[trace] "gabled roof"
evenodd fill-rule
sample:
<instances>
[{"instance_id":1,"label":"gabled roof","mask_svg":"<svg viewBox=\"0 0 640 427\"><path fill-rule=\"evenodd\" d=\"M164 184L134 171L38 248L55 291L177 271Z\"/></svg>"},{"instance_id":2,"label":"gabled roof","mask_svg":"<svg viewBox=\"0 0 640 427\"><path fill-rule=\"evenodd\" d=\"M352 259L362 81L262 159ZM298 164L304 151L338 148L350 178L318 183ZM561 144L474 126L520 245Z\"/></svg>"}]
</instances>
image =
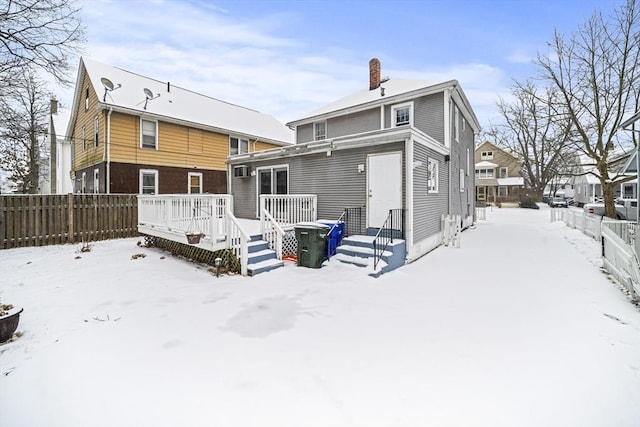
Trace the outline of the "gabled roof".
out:
<instances>
[{"instance_id":1,"label":"gabled roof","mask_svg":"<svg viewBox=\"0 0 640 427\"><path fill-rule=\"evenodd\" d=\"M475 164L476 169L478 167L484 168L491 167L496 167L499 165L488 161L482 161Z\"/></svg>"},{"instance_id":2,"label":"gabled roof","mask_svg":"<svg viewBox=\"0 0 640 427\"><path fill-rule=\"evenodd\" d=\"M293 132L282 123L270 115L223 101L147 77L85 58L81 58L74 98L74 111L79 108L82 96L83 69L85 68L94 90L98 95L101 107L138 115L146 115L160 119L183 122L192 126L223 133L227 133L282 145L293 144ZM107 78L116 88L105 94L105 87L100 79ZM155 98L146 102L145 88L149 90ZM75 121L73 116L70 123Z\"/></svg>"},{"instance_id":3,"label":"gabled roof","mask_svg":"<svg viewBox=\"0 0 640 427\"><path fill-rule=\"evenodd\" d=\"M393 78L382 82L379 88L371 90L367 88L360 90L313 111L294 121L287 123L288 126L295 126L319 120L365 110L380 105L400 102L418 97L440 92L448 88L456 88L462 99L465 107L471 117L471 125L477 130L481 129L478 121L470 107L469 103L461 89L457 80L451 80L442 82L423 80L397 79Z\"/></svg>"},{"instance_id":4,"label":"gabled roof","mask_svg":"<svg viewBox=\"0 0 640 427\"><path fill-rule=\"evenodd\" d=\"M488 141L483 141L485 142L480 143L475 149L476 152L486 150L486 145L490 146L491 150L498 151L500 151L514 158L515 160L520 161L520 159L515 155L508 150L504 148L498 146Z\"/></svg>"}]
</instances>

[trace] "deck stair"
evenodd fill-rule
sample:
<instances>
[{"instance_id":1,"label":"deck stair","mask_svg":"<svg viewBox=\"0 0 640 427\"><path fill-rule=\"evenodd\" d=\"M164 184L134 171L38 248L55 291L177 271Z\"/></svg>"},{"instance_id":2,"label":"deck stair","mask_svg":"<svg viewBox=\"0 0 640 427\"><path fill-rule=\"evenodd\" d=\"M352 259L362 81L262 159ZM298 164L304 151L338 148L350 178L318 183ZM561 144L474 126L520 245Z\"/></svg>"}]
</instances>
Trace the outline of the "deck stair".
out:
<instances>
[{"instance_id":1,"label":"deck stair","mask_svg":"<svg viewBox=\"0 0 640 427\"><path fill-rule=\"evenodd\" d=\"M336 255L332 256L330 260L336 260L345 263L373 270L373 244L374 236L364 235L355 235L343 238L341 246L337 246ZM405 264L406 244L405 240L396 238L388 246L382 255L382 261L378 264L377 268L369 273L370 276L375 277L395 269Z\"/></svg>"},{"instance_id":2,"label":"deck stair","mask_svg":"<svg viewBox=\"0 0 640 427\"><path fill-rule=\"evenodd\" d=\"M251 240L248 244L248 261L247 265L248 275L253 276L284 266L284 262L277 259L276 252L270 249L268 242L262 240L260 235L256 236L252 236Z\"/></svg>"}]
</instances>

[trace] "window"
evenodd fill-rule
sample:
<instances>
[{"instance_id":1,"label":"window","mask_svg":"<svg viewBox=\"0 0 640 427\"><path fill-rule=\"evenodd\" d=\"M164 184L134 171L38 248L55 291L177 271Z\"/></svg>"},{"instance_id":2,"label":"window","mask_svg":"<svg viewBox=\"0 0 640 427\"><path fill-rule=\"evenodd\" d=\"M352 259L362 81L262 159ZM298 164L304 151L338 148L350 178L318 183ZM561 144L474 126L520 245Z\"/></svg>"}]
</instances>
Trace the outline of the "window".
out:
<instances>
[{"instance_id":1,"label":"window","mask_svg":"<svg viewBox=\"0 0 640 427\"><path fill-rule=\"evenodd\" d=\"M433 159L429 159L428 168L427 187L429 192L438 193L439 169L439 165L438 161Z\"/></svg>"},{"instance_id":2,"label":"window","mask_svg":"<svg viewBox=\"0 0 640 427\"><path fill-rule=\"evenodd\" d=\"M466 120L464 116L462 116L462 131L466 131Z\"/></svg>"},{"instance_id":3,"label":"window","mask_svg":"<svg viewBox=\"0 0 640 427\"><path fill-rule=\"evenodd\" d=\"M477 169L475 170L476 178L480 179L484 179L493 178L494 176L494 169L490 168L489 169L483 168L481 169Z\"/></svg>"},{"instance_id":4,"label":"window","mask_svg":"<svg viewBox=\"0 0 640 427\"><path fill-rule=\"evenodd\" d=\"M81 193L86 193L86 172L82 172L81 183Z\"/></svg>"},{"instance_id":5,"label":"window","mask_svg":"<svg viewBox=\"0 0 640 427\"><path fill-rule=\"evenodd\" d=\"M93 191L95 193L99 193L99 169L94 169Z\"/></svg>"},{"instance_id":6,"label":"window","mask_svg":"<svg viewBox=\"0 0 640 427\"><path fill-rule=\"evenodd\" d=\"M469 176L470 172L470 150L471 149L467 148L466 153L466 175Z\"/></svg>"},{"instance_id":7,"label":"window","mask_svg":"<svg viewBox=\"0 0 640 427\"><path fill-rule=\"evenodd\" d=\"M454 106L454 138L456 142L459 141L459 110L457 106Z\"/></svg>"},{"instance_id":8,"label":"window","mask_svg":"<svg viewBox=\"0 0 640 427\"><path fill-rule=\"evenodd\" d=\"M403 105L392 106L392 127L410 124L412 120L411 115L411 110L412 104L401 104Z\"/></svg>"},{"instance_id":9,"label":"window","mask_svg":"<svg viewBox=\"0 0 640 427\"><path fill-rule=\"evenodd\" d=\"M158 170L149 170L141 169L140 172L140 194L158 194Z\"/></svg>"},{"instance_id":10,"label":"window","mask_svg":"<svg viewBox=\"0 0 640 427\"><path fill-rule=\"evenodd\" d=\"M148 120L141 119L141 147L151 149L157 149L157 122Z\"/></svg>"},{"instance_id":11,"label":"window","mask_svg":"<svg viewBox=\"0 0 640 427\"><path fill-rule=\"evenodd\" d=\"M99 120L97 116L94 119L94 147L98 147L99 135Z\"/></svg>"},{"instance_id":12,"label":"window","mask_svg":"<svg viewBox=\"0 0 640 427\"><path fill-rule=\"evenodd\" d=\"M481 152L481 159L484 160L489 160L493 159L493 151L483 151L485 152Z\"/></svg>"},{"instance_id":13,"label":"window","mask_svg":"<svg viewBox=\"0 0 640 427\"><path fill-rule=\"evenodd\" d=\"M508 194L508 187L504 186L499 186L498 189L498 196L501 197L506 197Z\"/></svg>"},{"instance_id":14,"label":"window","mask_svg":"<svg viewBox=\"0 0 640 427\"><path fill-rule=\"evenodd\" d=\"M486 200L486 187L476 187L476 199L479 200Z\"/></svg>"},{"instance_id":15,"label":"window","mask_svg":"<svg viewBox=\"0 0 640 427\"><path fill-rule=\"evenodd\" d=\"M196 173L190 172L188 175L188 194L202 194L202 173Z\"/></svg>"},{"instance_id":16,"label":"window","mask_svg":"<svg viewBox=\"0 0 640 427\"><path fill-rule=\"evenodd\" d=\"M86 150L86 128L84 125L82 128L81 136L82 142L82 146L83 150Z\"/></svg>"},{"instance_id":17,"label":"window","mask_svg":"<svg viewBox=\"0 0 640 427\"><path fill-rule=\"evenodd\" d=\"M85 110L86 112L89 108L89 88L87 87L85 91Z\"/></svg>"},{"instance_id":18,"label":"window","mask_svg":"<svg viewBox=\"0 0 640 427\"><path fill-rule=\"evenodd\" d=\"M460 192L464 192L465 186L465 173L464 169L460 169L459 172L460 191Z\"/></svg>"},{"instance_id":19,"label":"window","mask_svg":"<svg viewBox=\"0 0 640 427\"><path fill-rule=\"evenodd\" d=\"M233 155L240 154L245 154L249 152L249 141L245 139L241 139L236 137L230 137L229 155Z\"/></svg>"},{"instance_id":20,"label":"window","mask_svg":"<svg viewBox=\"0 0 640 427\"><path fill-rule=\"evenodd\" d=\"M506 167L500 167L499 172L499 178L507 178L508 176L508 168Z\"/></svg>"},{"instance_id":21,"label":"window","mask_svg":"<svg viewBox=\"0 0 640 427\"><path fill-rule=\"evenodd\" d=\"M314 140L321 140L326 139L326 122L319 122L314 124Z\"/></svg>"}]
</instances>

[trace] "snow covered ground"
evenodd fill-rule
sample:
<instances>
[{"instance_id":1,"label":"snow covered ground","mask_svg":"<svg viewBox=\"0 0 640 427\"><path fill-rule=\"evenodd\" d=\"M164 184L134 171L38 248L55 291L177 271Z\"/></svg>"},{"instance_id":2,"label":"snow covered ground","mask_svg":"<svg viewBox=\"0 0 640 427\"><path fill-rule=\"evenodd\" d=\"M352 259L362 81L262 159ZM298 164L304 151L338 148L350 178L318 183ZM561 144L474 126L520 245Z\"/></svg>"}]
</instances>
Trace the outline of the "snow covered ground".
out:
<instances>
[{"instance_id":1,"label":"snow covered ground","mask_svg":"<svg viewBox=\"0 0 640 427\"><path fill-rule=\"evenodd\" d=\"M4 427L195 426L581 426L640 426L640 311L600 269L599 244L560 223L549 223L549 210L494 209L474 228L463 232L461 249L441 247L416 262L375 279L366 274L370 271L332 261L317 270L291 266L252 278L214 276L205 268L159 251L136 246L137 239L96 242L90 252L81 253L77 244L0 251L0 300L24 307L19 329L23 336L0 347L0 425Z\"/></svg>"}]
</instances>

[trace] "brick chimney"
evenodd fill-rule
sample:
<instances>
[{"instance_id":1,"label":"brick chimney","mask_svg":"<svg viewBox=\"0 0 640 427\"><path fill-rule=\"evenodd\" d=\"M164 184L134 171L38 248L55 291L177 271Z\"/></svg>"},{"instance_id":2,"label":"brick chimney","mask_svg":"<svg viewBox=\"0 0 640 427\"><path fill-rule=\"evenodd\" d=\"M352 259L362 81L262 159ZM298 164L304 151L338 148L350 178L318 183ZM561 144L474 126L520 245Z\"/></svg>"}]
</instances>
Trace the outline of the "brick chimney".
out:
<instances>
[{"instance_id":1,"label":"brick chimney","mask_svg":"<svg viewBox=\"0 0 640 427\"><path fill-rule=\"evenodd\" d=\"M380 86L381 78L381 70L380 61L376 58L374 58L369 61L370 79L370 90L376 89Z\"/></svg>"}]
</instances>

